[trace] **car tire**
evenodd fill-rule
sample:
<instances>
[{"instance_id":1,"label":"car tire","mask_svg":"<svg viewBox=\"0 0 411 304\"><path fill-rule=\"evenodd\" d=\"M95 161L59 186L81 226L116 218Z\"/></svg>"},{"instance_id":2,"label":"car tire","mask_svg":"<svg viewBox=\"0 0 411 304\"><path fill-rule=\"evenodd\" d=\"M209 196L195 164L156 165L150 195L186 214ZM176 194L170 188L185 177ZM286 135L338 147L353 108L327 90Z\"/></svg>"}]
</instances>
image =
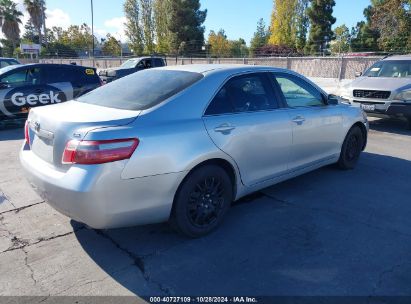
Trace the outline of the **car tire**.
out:
<instances>
[{"instance_id":1,"label":"car tire","mask_svg":"<svg viewBox=\"0 0 411 304\"><path fill-rule=\"evenodd\" d=\"M187 176L180 186L174 201L172 213L170 220L171 224L176 230L185 235L192 238L197 238L208 234L220 225L224 216L229 208L233 199L233 185L229 176L225 170L218 166L214 165L206 165L196 169Z\"/></svg>"},{"instance_id":2,"label":"car tire","mask_svg":"<svg viewBox=\"0 0 411 304\"><path fill-rule=\"evenodd\" d=\"M343 143L338 164L339 167L344 170L349 170L355 167L357 163L363 148L364 142L363 134L361 130L358 126L353 126L349 131Z\"/></svg>"}]
</instances>

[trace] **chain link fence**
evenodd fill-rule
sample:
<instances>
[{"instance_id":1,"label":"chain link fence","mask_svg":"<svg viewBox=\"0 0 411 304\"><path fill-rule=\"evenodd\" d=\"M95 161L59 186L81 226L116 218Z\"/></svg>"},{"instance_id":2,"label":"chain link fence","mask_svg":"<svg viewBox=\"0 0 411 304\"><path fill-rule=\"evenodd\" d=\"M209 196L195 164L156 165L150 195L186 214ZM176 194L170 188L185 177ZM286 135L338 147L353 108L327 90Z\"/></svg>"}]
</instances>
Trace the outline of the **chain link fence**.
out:
<instances>
[{"instance_id":1,"label":"chain link fence","mask_svg":"<svg viewBox=\"0 0 411 304\"><path fill-rule=\"evenodd\" d=\"M374 63L382 58L381 56L366 56L364 57L273 57L251 58L195 58L167 57L167 65L174 65L199 64L237 64L260 65L290 69L299 73L307 77L343 79L354 79L356 72L362 72L370 67ZM39 59L43 63L51 63L66 64L75 63L84 66L93 66L99 69L111 68L120 66L125 61L129 58L103 58L87 59L76 58L74 59Z\"/></svg>"}]
</instances>

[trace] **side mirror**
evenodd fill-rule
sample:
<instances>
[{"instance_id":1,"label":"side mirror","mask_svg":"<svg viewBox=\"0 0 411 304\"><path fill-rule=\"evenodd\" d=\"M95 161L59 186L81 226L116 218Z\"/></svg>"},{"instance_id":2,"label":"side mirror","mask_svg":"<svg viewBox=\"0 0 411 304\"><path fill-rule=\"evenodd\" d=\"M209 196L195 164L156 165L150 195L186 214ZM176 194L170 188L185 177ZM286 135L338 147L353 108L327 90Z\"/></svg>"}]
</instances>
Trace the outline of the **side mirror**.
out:
<instances>
[{"instance_id":1,"label":"side mirror","mask_svg":"<svg viewBox=\"0 0 411 304\"><path fill-rule=\"evenodd\" d=\"M361 72L355 72L355 77L359 77L362 76L363 73Z\"/></svg>"},{"instance_id":2,"label":"side mirror","mask_svg":"<svg viewBox=\"0 0 411 304\"><path fill-rule=\"evenodd\" d=\"M338 105L339 103L339 97L335 95L331 94L329 94L327 100L327 104L330 105Z\"/></svg>"},{"instance_id":3,"label":"side mirror","mask_svg":"<svg viewBox=\"0 0 411 304\"><path fill-rule=\"evenodd\" d=\"M5 89L10 87L8 83L4 82L0 82L0 89Z\"/></svg>"}]
</instances>

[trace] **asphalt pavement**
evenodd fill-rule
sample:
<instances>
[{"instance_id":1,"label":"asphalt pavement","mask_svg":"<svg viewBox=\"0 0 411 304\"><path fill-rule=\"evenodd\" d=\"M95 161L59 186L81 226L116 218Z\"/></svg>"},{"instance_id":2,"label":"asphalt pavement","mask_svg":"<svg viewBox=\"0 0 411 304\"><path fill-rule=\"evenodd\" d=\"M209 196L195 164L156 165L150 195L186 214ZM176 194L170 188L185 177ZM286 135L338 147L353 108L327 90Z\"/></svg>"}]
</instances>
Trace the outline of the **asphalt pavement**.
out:
<instances>
[{"instance_id":1,"label":"asphalt pavement","mask_svg":"<svg viewBox=\"0 0 411 304\"><path fill-rule=\"evenodd\" d=\"M61 215L46 204L33 192L24 178L18 159L18 151L23 139L22 128L10 128L0 133L0 295L17 296L39 296L38 301L57 295L89 296L94 295L136 295L140 297L158 295L180 295L319 296L411 296L411 131L406 131L402 123L397 121L373 119L367 148L354 171L341 171L332 165L271 187L235 203L220 229L201 239L191 240L178 235L165 224L123 229L98 231L90 229Z\"/></svg>"}]
</instances>

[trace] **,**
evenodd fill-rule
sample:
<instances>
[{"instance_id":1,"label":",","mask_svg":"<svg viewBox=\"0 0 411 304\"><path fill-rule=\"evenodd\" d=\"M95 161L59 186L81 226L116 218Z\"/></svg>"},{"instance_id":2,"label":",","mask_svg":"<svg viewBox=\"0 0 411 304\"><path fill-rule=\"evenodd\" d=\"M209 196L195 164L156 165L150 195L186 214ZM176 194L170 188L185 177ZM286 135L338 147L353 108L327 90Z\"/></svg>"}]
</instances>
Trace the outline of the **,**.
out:
<instances>
[{"instance_id":1,"label":",","mask_svg":"<svg viewBox=\"0 0 411 304\"><path fill-rule=\"evenodd\" d=\"M360 107L370 115L380 117L398 117L406 120L411 130L411 55L399 55L388 57L376 63L372 66L363 74L359 72L357 74L358 78L348 85L341 94L343 98Z\"/></svg>"},{"instance_id":2,"label":",","mask_svg":"<svg viewBox=\"0 0 411 304\"><path fill-rule=\"evenodd\" d=\"M0 69L0 121L26 118L29 110L35 107L60 103L78 97L91 91L97 87L101 86L101 82L94 68L82 67L81 66L57 64L29 64L27 65L11 65Z\"/></svg>"},{"instance_id":3,"label":",","mask_svg":"<svg viewBox=\"0 0 411 304\"><path fill-rule=\"evenodd\" d=\"M227 65L189 65L145 70L119 79L73 101L33 109L28 118L25 130L26 139L19 156L28 179L38 193L52 206L63 214L97 229L111 228L169 221L180 231L191 237L197 237L208 233L220 224L232 201L268 186L329 164L338 163L341 168L350 169L354 167L367 142L368 124L366 116L360 108L339 102L335 96L327 94L301 75L287 70L267 67Z\"/></svg>"}]
</instances>

